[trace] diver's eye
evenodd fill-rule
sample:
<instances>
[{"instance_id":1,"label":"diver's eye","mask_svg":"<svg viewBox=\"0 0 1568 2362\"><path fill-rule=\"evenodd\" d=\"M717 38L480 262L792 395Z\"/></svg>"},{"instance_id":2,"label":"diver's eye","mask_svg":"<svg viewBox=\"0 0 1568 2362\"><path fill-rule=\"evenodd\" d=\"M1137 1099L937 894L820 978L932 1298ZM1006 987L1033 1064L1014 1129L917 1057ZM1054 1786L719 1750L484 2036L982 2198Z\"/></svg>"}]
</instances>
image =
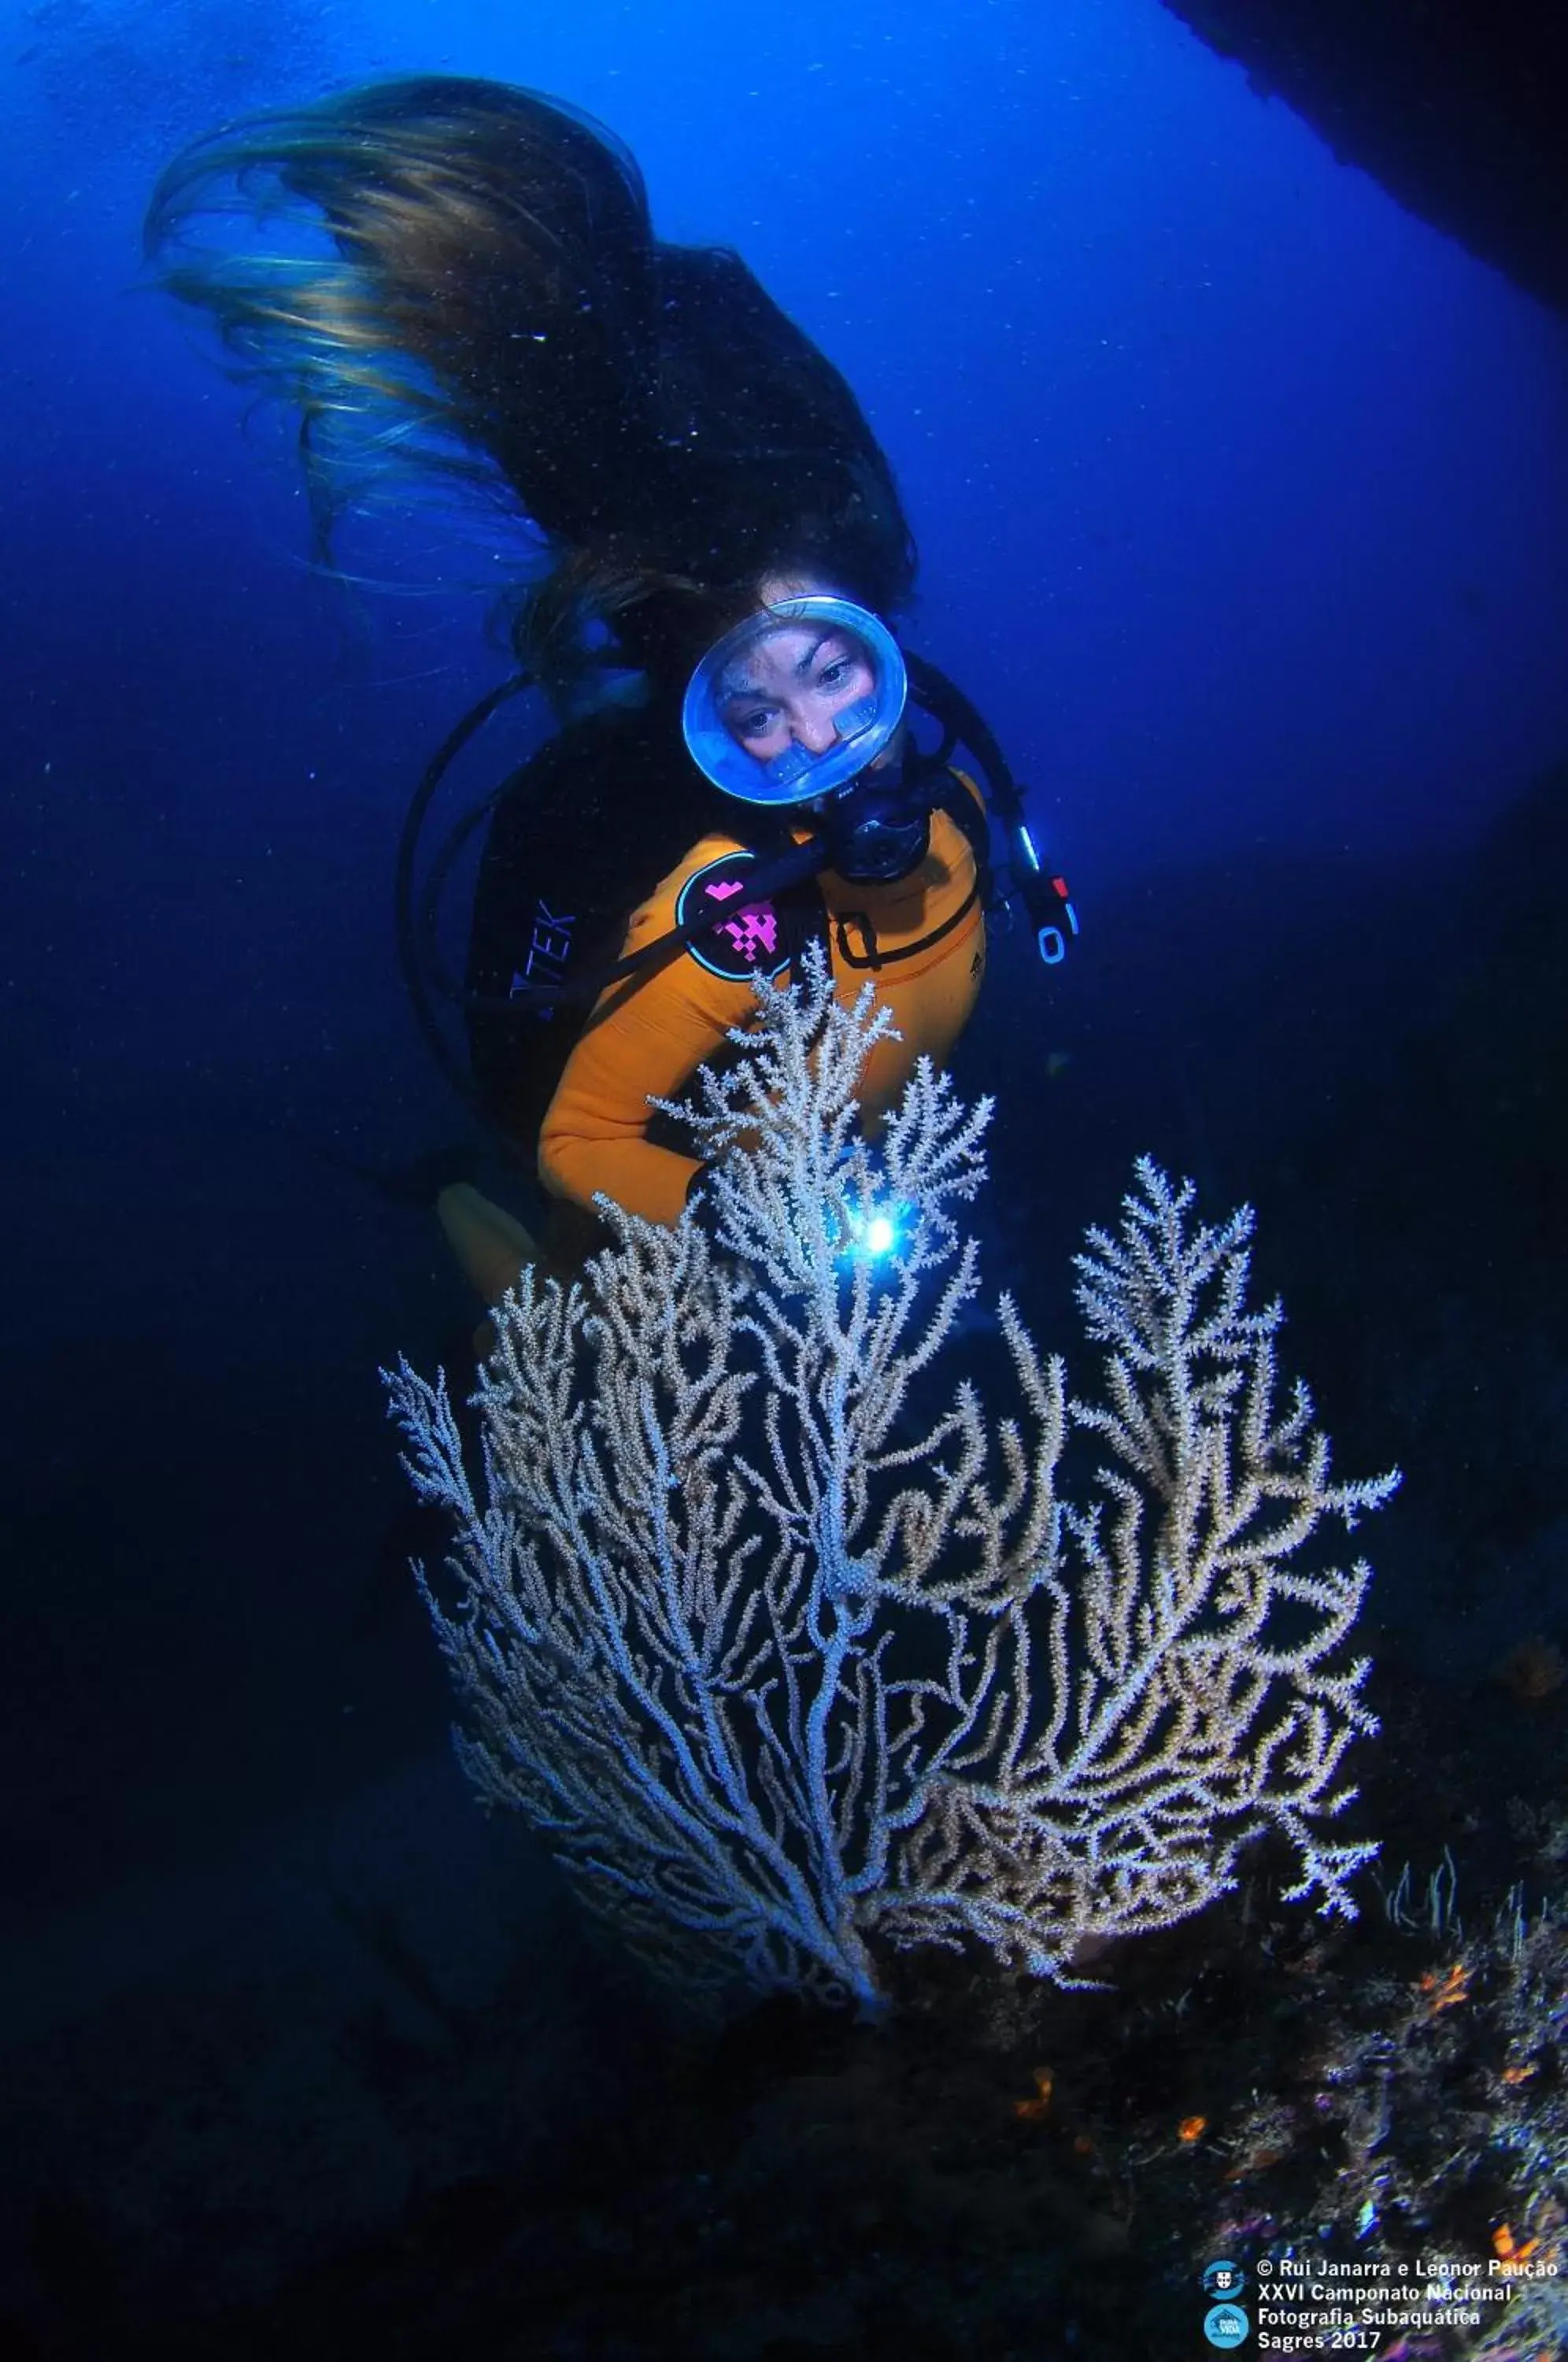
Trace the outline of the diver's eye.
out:
<instances>
[{"instance_id":1,"label":"diver's eye","mask_svg":"<svg viewBox=\"0 0 1568 2362\"><path fill-rule=\"evenodd\" d=\"M828 663L818 675L817 687L830 690L845 684L854 669L854 658L844 657Z\"/></svg>"},{"instance_id":2,"label":"diver's eye","mask_svg":"<svg viewBox=\"0 0 1568 2362\"><path fill-rule=\"evenodd\" d=\"M770 712L766 711L739 717L734 724L739 736L744 739L756 738L765 735L772 726L774 717Z\"/></svg>"}]
</instances>

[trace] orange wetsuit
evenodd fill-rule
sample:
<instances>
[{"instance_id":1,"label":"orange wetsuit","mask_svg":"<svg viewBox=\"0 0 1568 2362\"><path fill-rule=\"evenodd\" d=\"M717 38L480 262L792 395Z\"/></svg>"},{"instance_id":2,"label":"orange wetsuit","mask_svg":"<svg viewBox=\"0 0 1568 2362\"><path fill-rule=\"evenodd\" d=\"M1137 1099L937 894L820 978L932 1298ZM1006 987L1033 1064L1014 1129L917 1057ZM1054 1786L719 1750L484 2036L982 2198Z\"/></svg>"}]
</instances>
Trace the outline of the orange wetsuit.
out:
<instances>
[{"instance_id":1,"label":"orange wetsuit","mask_svg":"<svg viewBox=\"0 0 1568 2362\"><path fill-rule=\"evenodd\" d=\"M681 1212L697 1162L648 1138L650 1097L675 1098L756 1006L749 977L759 970L777 979L787 972L778 916L769 904L745 901L745 870L761 859L724 834L704 836L632 916L624 946L632 953L700 912L725 909L734 913L721 932L647 974L620 982L600 998L567 1064L540 1132L539 1171L549 1192L586 1209L601 1191L630 1212L672 1225ZM889 884L850 881L829 870L819 877L836 992L847 1005L869 978L892 1010L900 1039L878 1042L867 1066L861 1105L872 1128L896 1101L921 1054L943 1064L972 1010L985 968L985 928L973 849L956 821L940 808L932 814L929 851L913 870Z\"/></svg>"}]
</instances>

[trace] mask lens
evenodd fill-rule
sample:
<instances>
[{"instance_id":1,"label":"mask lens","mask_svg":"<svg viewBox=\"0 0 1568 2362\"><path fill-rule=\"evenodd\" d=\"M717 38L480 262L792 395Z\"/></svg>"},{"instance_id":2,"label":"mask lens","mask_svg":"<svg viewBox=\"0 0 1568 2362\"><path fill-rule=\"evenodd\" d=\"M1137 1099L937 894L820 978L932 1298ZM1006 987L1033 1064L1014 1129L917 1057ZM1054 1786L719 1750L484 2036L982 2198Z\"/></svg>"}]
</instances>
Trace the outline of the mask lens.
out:
<instances>
[{"instance_id":1,"label":"mask lens","mask_svg":"<svg viewBox=\"0 0 1568 2362\"><path fill-rule=\"evenodd\" d=\"M778 602L726 635L699 665L687 690L682 716L687 745L701 769L722 790L751 804L789 805L832 795L865 769L889 744L902 719L908 687L902 657L888 628L870 612L840 598L812 595Z\"/></svg>"}]
</instances>

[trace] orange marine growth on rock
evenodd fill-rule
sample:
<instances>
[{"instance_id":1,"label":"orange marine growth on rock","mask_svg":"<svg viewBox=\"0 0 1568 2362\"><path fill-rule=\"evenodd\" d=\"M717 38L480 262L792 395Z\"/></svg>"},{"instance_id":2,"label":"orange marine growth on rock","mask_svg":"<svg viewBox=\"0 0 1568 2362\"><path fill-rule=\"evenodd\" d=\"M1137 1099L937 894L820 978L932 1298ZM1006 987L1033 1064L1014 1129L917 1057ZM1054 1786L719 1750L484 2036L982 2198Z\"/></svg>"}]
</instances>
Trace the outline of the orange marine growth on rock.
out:
<instances>
[{"instance_id":1,"label":"orange marine growth on rock","mask_svg":"<svg viewBox=\"0 0 1568 2362\"><path fill-rule=\"evenodd\" d=\"M1435 1971L1423 1972L1419 1981L1419 1990L1427 1999L1427 2015L1433 2016L1468 1998L1471 1971L1464 1963L1459 1961L1441 1975Z\"/></svg>"}]
</instances>

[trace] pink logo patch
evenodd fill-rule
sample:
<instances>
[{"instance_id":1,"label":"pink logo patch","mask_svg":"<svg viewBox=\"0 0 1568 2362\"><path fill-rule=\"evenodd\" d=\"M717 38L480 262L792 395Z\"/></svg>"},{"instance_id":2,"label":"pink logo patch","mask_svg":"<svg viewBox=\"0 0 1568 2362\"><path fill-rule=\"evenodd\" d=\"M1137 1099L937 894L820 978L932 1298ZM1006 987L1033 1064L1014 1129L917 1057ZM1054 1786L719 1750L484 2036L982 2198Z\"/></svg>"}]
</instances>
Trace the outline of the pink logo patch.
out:
<instances>
[{"instance_id":1,"label":"pink logo patch","mask_svg":"<svg viewBox=\"0 0 1568 2362\"><path fill-rule=\"evenodd\" d=\"M737 956L754 966L761 958L773 956L777 951L778 937L777 915L770 905L764 903L740 911L734 919L726 921L721 930L734 948Z\"/></svg>"},{"instance_id":2,"label":"pink logo patch","mask_svg":"<svg viewBox=\"0 0 1568 2362\"><path fill-rule=\"evenodd\" d=\"M686 926L701 913L711 924L690 945L692 958L711 973L735 981L744 981L759 972L776 976L787 963L782 921L770 900L751 897L749 873L756 867L756 855L746 851L728 855L692 875L682 887L676 904L677 924Z\"/></svg>"}]
</instances>

